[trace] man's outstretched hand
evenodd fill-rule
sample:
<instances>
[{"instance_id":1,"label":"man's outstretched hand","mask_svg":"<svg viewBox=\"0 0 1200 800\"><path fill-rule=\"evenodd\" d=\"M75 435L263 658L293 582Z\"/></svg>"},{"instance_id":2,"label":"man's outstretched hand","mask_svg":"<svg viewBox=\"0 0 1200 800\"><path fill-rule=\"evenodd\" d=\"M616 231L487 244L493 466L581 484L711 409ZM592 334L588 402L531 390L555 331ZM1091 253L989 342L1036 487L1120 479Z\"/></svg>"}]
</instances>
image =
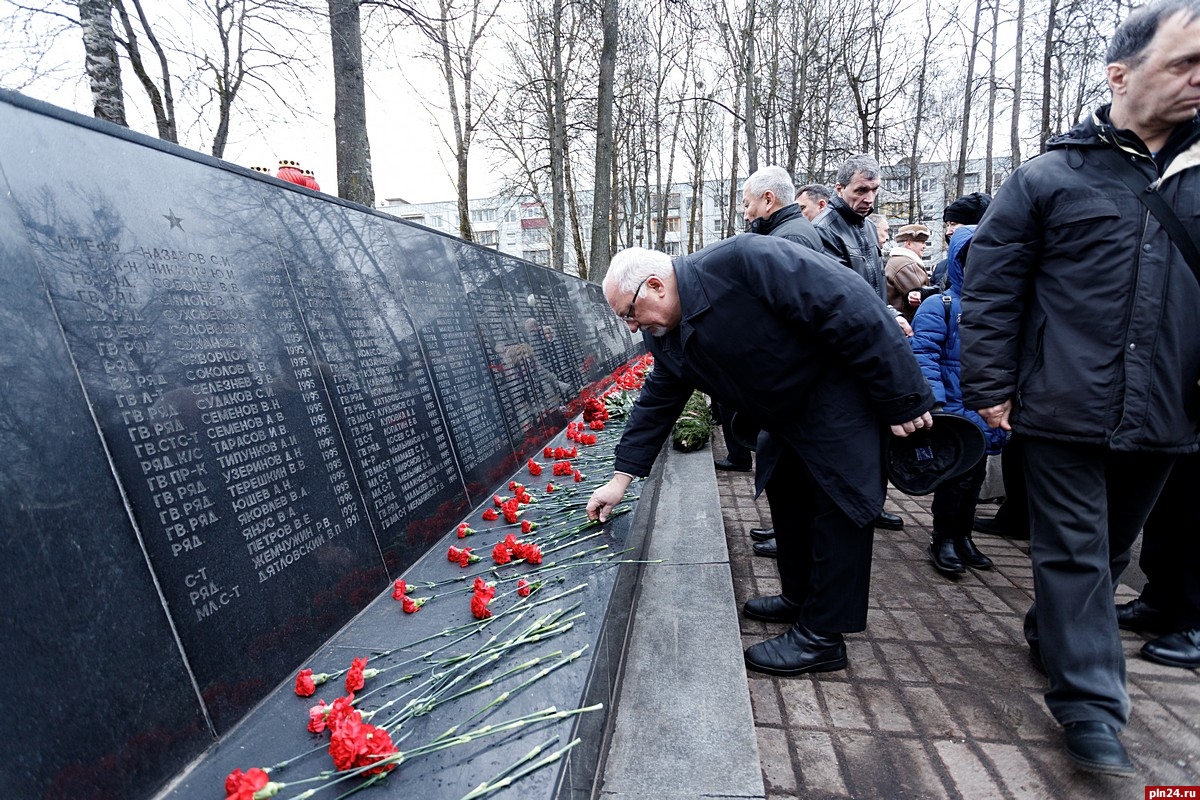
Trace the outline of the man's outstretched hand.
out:
<instances>
[{"instance_id":1,"label":"man's outstretched hand","mask_svg":"<svg viewBox=\"0 0 1200 800\"><path fill-rule=\"evenodd\" d=\"M595 490L590 498L586 509L589 520L606 521L614 508L619 504L632 480L631 476L618 472L609 482Z\"/></svg>"}]
</instances>

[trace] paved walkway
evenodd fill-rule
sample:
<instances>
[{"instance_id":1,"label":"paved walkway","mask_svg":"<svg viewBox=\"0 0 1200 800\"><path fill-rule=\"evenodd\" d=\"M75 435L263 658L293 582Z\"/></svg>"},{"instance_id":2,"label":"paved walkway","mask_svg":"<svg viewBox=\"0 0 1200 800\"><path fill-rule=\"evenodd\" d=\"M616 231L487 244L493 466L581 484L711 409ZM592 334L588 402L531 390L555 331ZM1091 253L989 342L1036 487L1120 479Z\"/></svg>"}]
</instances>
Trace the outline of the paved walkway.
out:
<instances>
[{"instance_id":1,"label":"paved walkway","mask_svg":"<svg viewBox=\"0 0 1200 800\"><path fill-rule=\"evenodd\" d=\"M929 498L910 498L892 489L886 507L906 520L904 531L876 533L869 622L866 632L847 637L850 665L845 671L781 679L747 673L767 800L837 798L1144 798L1144 785L1200 785L1200 682L1195 672L1154 665L1137 655L1145 637L1124 632L1133 719L1122 737L1140 774L1130 779L1091 776L1073 769L1063 754L1061 731L1041 701L1046 681L1029 663L1021 623L1033 593L1027 544L978 534L975 541L996 563L996 569L949 580L935 572L926 553L930 523ZM770 523L766 497L754 501L752 473L716 472L738 609L748 598L780 591L775 561L754 556L746 530ZM740 619L744 647L783 632L784 627ZM1129 600L1137 593L1122 585L1116 600ZM719 434L712 452L725 454Z\"/></svg>"}]
</instances>

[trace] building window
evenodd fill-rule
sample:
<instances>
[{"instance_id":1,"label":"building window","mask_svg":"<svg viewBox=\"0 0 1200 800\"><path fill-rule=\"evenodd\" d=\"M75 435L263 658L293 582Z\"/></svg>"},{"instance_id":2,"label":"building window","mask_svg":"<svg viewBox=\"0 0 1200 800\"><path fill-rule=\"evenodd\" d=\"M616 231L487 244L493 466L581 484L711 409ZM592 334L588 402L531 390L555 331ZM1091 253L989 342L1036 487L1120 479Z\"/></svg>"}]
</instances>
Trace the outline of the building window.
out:
<instances>
[{"instance_id":1,"label":"building window","mask_svg":"<svg viewBox=\"0 0 1200 800\"><path fill-rule=\"evenodd\" d=\"M504 222L516 222L519 218L517 210L514 208L507 211L504 216Z\"/></svg>"},{"instance_id":2,"label":"building window","mask_svg":"<svg viewBox=\"0 0 1200 800\"><path fill-rule=\"evenodd\" d=\"M663 248L663 252L668 255L675 256L680 255L680 242L665 242Z\"/></svg>"},{"instance_id":3,"label":"building window","mask_svg":"<svg viewBox=\"0 0 1200 800\"><path fill-rule=\"evenodd\" d=\"M484 209L473 209L471 212L471 221L475 223L496 221L496 208L486 208Z\"/></svg>"},{"instance_id":4,"label":"building window","mask_svg":"<svg viewBox=\"0 0 1200 800\"><path fill-rule=\"evenodd\" d=\"M908 176L888 178L885 183L885 189L889 192L899 194L907 194L909 190L910 181Z\"/></svg>"},{"instance_id":5,"label":"building window","mask_svg":"<svg viewBox=\"0 0 1200 800\"><path fill-rule=\"evenodd\" d=\"M545 266L549 264L549 250L527 250L523 252L523 258L533 263Z\"/></svg>"},{"instance_id":6,"label":"building window","mask_svg":"<svg viewBox=\"0 0 1200 800\"><path fill-rule=\"evenodd\" d=\"M885 202L878 210L889 218L903 219L907 219L911 218L911 205L906 201L894 201L892 202Z\"/></svg>"},{"instance_id":7,"label":"building window","mask_svg":"<svg viewBox=\"0 0 1200 800\"><path fill-rule=\"evenodd\" d=\"M920 189L922 193L932 192L938 190L939 186L939 181L936 177L930 176L923 176L920 180Z\"/></svg>"},{"instance_id":8,"label":"building window","mask_svg":"<svg viewBox=\"0 0 1200 800\"><path fill-rule=\"evenodd\" d=\"M980 175L977 171L970 173L966 173L964 177L964 192L969 193L979 191L980 187Z\"/></svg>"},{"instance_id":9,"label":"building window","mask_svg":"<svg viewBox=\"0 0 1200 800\"><path fill-rule=\"evenodd\" d=\"M498 245L499 241L498 231L495 230L475 231L475 238L477 243L486 246L493 246Z\"/></svg>"}]
</instances>

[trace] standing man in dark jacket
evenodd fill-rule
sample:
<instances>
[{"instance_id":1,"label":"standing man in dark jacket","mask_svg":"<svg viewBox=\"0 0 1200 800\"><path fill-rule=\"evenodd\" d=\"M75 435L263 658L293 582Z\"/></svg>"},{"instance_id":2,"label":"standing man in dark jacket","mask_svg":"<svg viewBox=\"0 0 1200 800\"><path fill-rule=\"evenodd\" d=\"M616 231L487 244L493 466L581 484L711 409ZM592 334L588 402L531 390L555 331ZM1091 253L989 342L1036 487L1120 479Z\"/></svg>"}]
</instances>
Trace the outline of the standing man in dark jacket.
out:
<instances>
[{"instance_id":1,"label":"standing man in dark jacket","mask_svg":"<svg viewBox=\"0 0 1200 800\"><path fill-rule=\"evenodd\" d=\"M1177 454L1196 451L1200 437L1200 326L1196 325L1200 285L1162 226L1115 171L1127 170L1177 212L1186 230L1196 231L1200 205L1200 0L1160 0L1134 10L1115 32L1106 58L1112 103L1048 145L1048 152L1023 164L1002 186L976 232L965 277L962 325L964 401L993 427L1014 428L1024 440L1036 602L1027 619L1026 636L1049 676L1046 704L1066 730L1066 755L1083 770L1129 776L1135 771L1117 735L1130 713L1123 654L1112 597L1124 556L1153 506Z\"/></svg>"},{"instance_id":2,"label":"standing man in dark jacket","mask_svg":"<svg viewBox=\"0 0 1200 800\"><path fill-rule=\"evenodd\" d=\"M795 202L795 188L790 175L784 168L777 166L764 166L747 178L743 191L743 205L746 228L748 232L780 237L817 251L822 249L821 240L811 222L802 214L800 206Z\"/></svg>"},{"instance_id":3,"label":"standing man in dark jacket","mask_svg":"<svg viewBox=\"0 0 1200 800\"><path fill-rule=\"evenodd\" d=\"M866 626L873 526L884 499L884 448L887 429L900 436L931 425L932 395L905 340L866 284L825 256L774 236L737 236L678 259L635 247L616 254L603 284L607 302L635 333L640 330L655 362L615 452L615 477L593 494L586 509L590 518L606 519L634 477L646 475L692 391L698 389L754 418L767 435L760 436L755 488L766 490L777 530L782 594L747 601L745 615L763 621L793 623L785 634L748 648L745 661L750 669L780 675L843 669L847 663L843 634L863 630Z\"/></svg>"},{"instance_id":4,"label":"standing man in dark jacket","mask_svg":"<svg viewBox=\"0 0 1200 800\"><path fill-rule=\"evenodd\" d=\"M879 163L870 156L861 154L849 157L839 168L835 186L835 196L831 198L825 213L813 221L826 252L859 275L867 282L886 305L887 289L879 245L879 231L869 219L881 182L881 173ZM882 510L874 525L889 530L903 529L903 519L897 515ZM907 319L891 306L886 306L906 336L912 336L912 329Z\"/></svg>"},{"instance_id":5,"label":"standing man in dark jacket","mask_svg":"<svg viewBox=\"0 0 1200 800\"><path fill-rule=\"evenodd\" d=\"M744 218L748 232L784 238L818 252L822 250L821 240L809 220L802 212L801 206L795 201L796 191L790 175L784 168L777 166L766 166L753 173L744 184L743 195ZM773 558L777 557L777 548L772 528L753 528L750 535L757 540L753 546L756 555ZM729 428L723 423L723 432L732 457L734 445L729 443L733 437ZM722 409L723 420L727 410ZM745 460L749 461L749 449Z\"/></svg>"}]
</instances>

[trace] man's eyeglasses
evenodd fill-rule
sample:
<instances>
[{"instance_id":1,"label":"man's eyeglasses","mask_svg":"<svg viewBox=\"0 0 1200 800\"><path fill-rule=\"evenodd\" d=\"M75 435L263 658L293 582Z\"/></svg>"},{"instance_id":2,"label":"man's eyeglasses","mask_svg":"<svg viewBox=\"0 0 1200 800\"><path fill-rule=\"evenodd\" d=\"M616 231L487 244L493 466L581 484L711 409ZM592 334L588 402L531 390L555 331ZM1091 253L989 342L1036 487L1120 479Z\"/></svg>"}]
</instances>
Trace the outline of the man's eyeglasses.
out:
<instances>
[{"instance_id":1,"label":"man's eyeglasses","mask_svg":"<svg viewBox=\"0 0 1200 800\"><path fill-rule=\"evenodd\" d=\"M623 321L630 322L634 322L635 307L636 301L642 287L651 276L646 276L638 285L634 292L628 309L626 313L620 317Z\"/></svg>"}]
</instances>

